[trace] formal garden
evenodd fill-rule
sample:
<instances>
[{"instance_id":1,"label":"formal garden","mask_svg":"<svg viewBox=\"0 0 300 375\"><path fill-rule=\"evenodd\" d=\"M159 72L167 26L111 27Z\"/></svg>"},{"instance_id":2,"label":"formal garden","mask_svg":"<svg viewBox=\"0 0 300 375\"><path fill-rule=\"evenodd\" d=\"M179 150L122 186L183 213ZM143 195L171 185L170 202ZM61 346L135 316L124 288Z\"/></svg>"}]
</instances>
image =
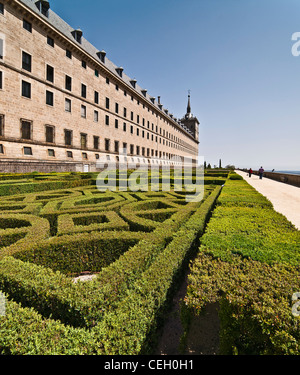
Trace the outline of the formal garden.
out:
<instances>
[{"instance_id":1,"label":"formal garden","mask_svg":"<svg viewBox=\"0 0 300 375\"><path fill-rule=\"evenodd\" d=\"M287 219L274 211L270 202L258 193L236 174L227 170L212 170L205 173L203 198L200 202L186 199L191 191L175 189L179 181L175 175L171 175L171 189L167 191L99 191L96 183L97 175L92 173L35 173L24 175L0 174L0 291L5 300L5 313L0 316L0 354L72 355L151 354L155 348L158 330L163 324L165 315L175 290L182 281L182 275L190 267L188 291L182 305L182 320L187 336L192 319L210 302L218 305L220 324L220 354L300 354L299 317L292 314L292 295L300 290L299 268L300 246L300 234ZM81 275L92 275L89 281L77 280ZM127 177L117 172L118 181ZM156 182L161 183L161 173Z\"/></svg>"}]
</instances>

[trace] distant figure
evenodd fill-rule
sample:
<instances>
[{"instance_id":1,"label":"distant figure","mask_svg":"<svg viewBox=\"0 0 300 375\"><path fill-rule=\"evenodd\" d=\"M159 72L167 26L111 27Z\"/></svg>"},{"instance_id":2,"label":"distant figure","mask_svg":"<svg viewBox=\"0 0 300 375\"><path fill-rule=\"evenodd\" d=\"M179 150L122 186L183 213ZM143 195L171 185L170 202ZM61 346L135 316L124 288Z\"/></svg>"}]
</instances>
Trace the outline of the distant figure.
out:
<instances>
[{"instance_id":1,"label":"distant figure","mask_svg":"<svg viewBox=\"0 0 300 375\"><path fill-rule=\"evenodd\" d=\"M250 178L253 172L251 167L249 170L249 176Z\"/></svg>"},{"instance_id":2,"label":"distant figure","mask_svg":"<svg viewBox=\"0 0 300 375\"><path fill-rule=\"evenodd\" d=\"M276 170L274 169L271 171L274 172Z\"/></svg>"},{"instance_id":3,"label":"distant figure","mask_svg":"<svg viewBox=\"0 0 300 375\"><path fill-rule=\"evenodd\" d=\"M264 171L263 167L261 165L261 168L259 170L259 175L260 179L262 179Z\"/></svg>"}]
</instances>

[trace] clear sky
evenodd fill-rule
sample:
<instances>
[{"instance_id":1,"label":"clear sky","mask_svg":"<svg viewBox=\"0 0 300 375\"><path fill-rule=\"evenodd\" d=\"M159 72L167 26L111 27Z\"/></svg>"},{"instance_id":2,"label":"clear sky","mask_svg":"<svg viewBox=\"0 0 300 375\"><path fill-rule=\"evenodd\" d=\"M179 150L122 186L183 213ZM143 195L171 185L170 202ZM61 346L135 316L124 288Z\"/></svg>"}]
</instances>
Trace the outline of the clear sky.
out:
<instances>
[{"instance_id":1,"label":"clear sky","mask_svg":"<svg viewBox=\"0 0 300 375\"><path fill-rule=\"evenodd\" d=\"M154 97L161 96L161 103L176 117L181 118L186 112L188 90L191 90L192 113L200 120L200 153L209 164L218 165L221 157L223 166L229 163L241 168L258 168L262 165L266 169L289 170L300 170L300 58L292 55L292 35L300 30L300 0L90 0L50 0L51 8L74 28L81 28L85 38L100 50L105 49L107 57L117 65L123 66L125 73L134 79Z\"/></svg>"}]
</instances>

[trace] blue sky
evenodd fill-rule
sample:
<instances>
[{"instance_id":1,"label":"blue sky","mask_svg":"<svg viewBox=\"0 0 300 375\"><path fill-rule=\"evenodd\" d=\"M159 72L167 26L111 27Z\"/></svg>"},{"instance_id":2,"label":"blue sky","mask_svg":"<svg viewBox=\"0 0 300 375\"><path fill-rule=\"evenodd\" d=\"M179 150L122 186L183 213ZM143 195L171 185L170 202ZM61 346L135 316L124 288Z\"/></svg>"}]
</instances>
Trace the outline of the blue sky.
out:
<instances>
[{"instance_id":1,"label":"blue sky","mask_svg":"<svg viewBox=\"0 0 300 375\"><path fill-rule=\"evenodd\" d=\"M191 90L192 113L200 120L200 144L199 154L204 156L205 160L213 165L218 165L220 157L223 165L232 164L236 166L256 169L262 165L266 169L289 170L300 170L300 57L293 56L291 50L294 43L291 39L293 33L300 32L300 4L298 0L118 0L111 1L94 0L50 0L51 8L74 28L82 28L85 37L100 50L105 49L108 58L116 64L124 67L126 74L133 78L153 96L161 96L162 105L180 119L186 112L187 92Z\"/></svg>"}]
</instances>

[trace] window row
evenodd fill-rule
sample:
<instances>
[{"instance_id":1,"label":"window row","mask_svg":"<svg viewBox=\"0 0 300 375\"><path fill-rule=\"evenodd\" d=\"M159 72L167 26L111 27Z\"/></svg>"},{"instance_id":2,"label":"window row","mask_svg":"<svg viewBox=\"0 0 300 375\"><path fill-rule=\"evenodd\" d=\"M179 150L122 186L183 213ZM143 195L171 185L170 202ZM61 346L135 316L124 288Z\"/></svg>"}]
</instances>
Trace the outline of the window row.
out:
<instances>
[{"instance_id":1,"label":"window row","mask_svg":"<svg viewBox=\"0 0 300 375\"><path fill-rule=\"evenodd\" d=\"M159 116L162 121L167 122L168 125L177 130L174 126L163 117L162 117L155 111L148 106L143 103L142 105L144 109L146 109L150 112L157 117ZM31 71L31 56L24 52L23 51L25 61L23 69ZM23 28L32 33L32 24L25 19L23 21ZM47 35L47 44L54 48L55 42L53 38ZM66 89L72 91L71 77L65 79L68 83L66 82ZM50 71L51 70L49 82L54 82L54 67L49 67ZM78 33L78 29L74 31L74 37L78 42L81 37ZM66 57L72 60L72 51L66 49ZM86 98L86 87L84 84L82 87L82 91L81 95ZM87 63L85 60L81 60L81 66L85 69L87 69ZM99 77L99 70L95 68L94 72L96 77ZM109 77L106 77L106 83L109 85L111 82ZM103 63L106 59L101 58L101 53L99 53L99 58ZM119 92L119 85L115 83L115 89ZM137 106L141 104L139 99L136 99ZM124 88L124 96L127 96L127 92ZM133 95L131 95L131 102L135 99ZM118 73L122 78L122 74ZM134 79L132 82L136 82ZM80 36L78 40L78 35ZM135 89L135 84L133 86ZM146 92L146 90L143 91Z\"/></svg>"},{"instance_id":2,"label":"window row","mask_svg":"<svg viewBox=\"0 0 300 375\"><path fill-rule=\"evenodd\" d=\"M32 121L22 119L21 122L20 134L20 138L24 140L33 140L33 132ZM163 145L184 150L181 147L166 140L156 136L147 132L145 136L145 130L142 130L141 134L142 138L146 138L149 140L154 141ZM55 144L55 126L51 125L45 125L45 142ZM73 130L65 130L65 146L72 146L73 144L72 138ZM4 137L4 115L0 115L0 137ZM87 135L82 133L80 142L81 148L87 148ZM97 137L95 135L94 140L94 149L98 149ZM127 124L123 122L123 131L127 131ZM130 129L130 133L133 134L135 130L131 124ZM140 134L140 129L136 127L136 135L139 136ZM115 123L115 128L118 128L118 121L116 118Z\"/></svg>"},{"instance_id":3,"label":"window row","mask_svg":"<svg viewBox=\"0 0 300 375\"><path fill-rule=\"evenodd\" d=\"M139 145L135 146L131 144L128 150L127 143L123 142L122 144L118 141L115 140L112 147L110 139L104 138L104 145L103 150L111 152L119 153L121 147L123 152L128 152L132 155L141 155L149 157L154 157L152 156L161 157L170 157L170 153L160 151L144 147ZM31 140L33 139L32 135L33 131L32 121L22 119L20 129L21 134L20 135L21 140ZM55 144L55 126L49 125L45 125L45 139L46 143ZM64 129L64 140L65 146L73 146L73 131L68 129ZM88 135L85 133L80 133L80 149L88 149ZM95 135L94 134L92 148L95 150L100 150L100 137ZM4 134L4 116L0 114L0 136L2 137Z\"/></svg>"},{"instance_id":4,"label":"window row","mask_svg":"<svg viewBox=\"0 0 300 375\"><path fill-rule=\"evenodd\" d=\"M166 159L163 161L156 160L156 163L159 164L168 164L171 162L165 160L170 160L177 156L173 155L163 155L166 153L156 152L158 151L151 150L151 156L154 157ZM119 156L115 156L117 162L135 162L150 163L150 160L143 159L137 158L137 159L126 157L128 156L123 156L121 160L120 160ZM22 146L22 154L25 156L34 156L33 150L31 146ZM47 149L46 154L48 157L55 158L57 157L55 149ZM145 155L145 150L146 149L142 148L142 155L137 151L136 155L139 156L150 157L150 149L147 148L147 155ZM67 159L73 159L74 157L73 151L67 150L65 155ZM89 159L88 153L82 151L81 156L84 161ZM5 150L3 144L0 144L0 155L5 155ZM95 160L99 160L101 156L97 153L94 153ZM112 160L111 155L106 155L106 160L108 161ZM130 145L130 149L132 150L132 155L134 155L134 145ZM152 160L154 164L155 160ZM40 152L39 155L40 158Z\"/></svg>"},{"instance_id":5,"label":"window row","mask_svg":"<svg viewBox=\"0 0 300 375\"><path fill-rule=\"evenodd\" d=\"M31 83L23 80L22 83L22 96L26 98L31 98ZM175 142L183 143L180 139L167 131L163 130L159 127L159 134L170 139ZM45 103L50 106L54 106L54 93L46 89L46 94ZM72 103L71 99L65 98L65 111L71 113L72 111ZM81 118L87 118L87 109L86 105L81 105ZM159 142L165 145L177 148L177 146L167 140L163 139L163 143L160 137ZM140 130L137 126L136 131L136 135L138 136L141 134L144 139L145 135L145 130ZM94 122L99 122L99 111L94 110ZM105 114L105 125L110 125L110 116ZM115 128L119 128L119 120L115 118ZM152 131L156 131L158 134L158 126L154 127L154 125L152 122ZM109 100L110 99L106 98L106 108L109 109ZM123 131L127 131L127 126L125 122L123 124ZM0 72L0 90L2 86L2 80L1 76L2 72ZM127 115L127 110L124 106L124 117L128 116ZM130 133L133 134L133 124L130 127ZM95 99L99 99L97 91L95 93ZM147 121L147 128L150 129L150 123L151 122ZM154 136L155 135L151 134L151 140L154 141ZM150 135L147 131L147 139L150 139ZM131 120L133 120L133 112L131 112ZM158 138L159 137L155 136L155 141L158 142ZM145 124L145 119L143 117L143 123L143 127ZM137 123L139 124L139 117L138 115ZM118 103L116 103L116 110L118 107ZM118 110L115 111L118 113Z\"/></svg>"}]
</instances>

